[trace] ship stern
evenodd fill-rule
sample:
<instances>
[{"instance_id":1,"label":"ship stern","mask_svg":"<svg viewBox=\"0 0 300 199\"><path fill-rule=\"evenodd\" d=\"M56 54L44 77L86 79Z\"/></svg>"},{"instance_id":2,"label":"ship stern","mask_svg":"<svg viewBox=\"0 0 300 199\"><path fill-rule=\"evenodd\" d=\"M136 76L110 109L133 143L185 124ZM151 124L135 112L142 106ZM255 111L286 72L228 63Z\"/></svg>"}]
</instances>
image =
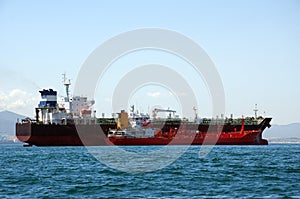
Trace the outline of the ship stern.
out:
<instances>
[{"instance_id":1,"label":"ship stern","mask_svg":"<svg viewBox=\"0 0 300 199\"><path fill-rule=\"evenodd\" d=\"M31 123L29 122L25 122L27 123L16 123L16 136L19 141L24 142L28 142L30 140L31 134Z\"/></svg>"}]
</instances>

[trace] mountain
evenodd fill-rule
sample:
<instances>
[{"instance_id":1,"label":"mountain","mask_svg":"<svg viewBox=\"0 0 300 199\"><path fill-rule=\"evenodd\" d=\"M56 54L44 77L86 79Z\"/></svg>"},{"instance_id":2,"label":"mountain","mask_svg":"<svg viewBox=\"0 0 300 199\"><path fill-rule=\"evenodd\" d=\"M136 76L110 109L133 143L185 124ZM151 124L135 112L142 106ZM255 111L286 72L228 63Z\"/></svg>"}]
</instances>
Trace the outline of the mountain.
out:
<instances>
[{"instance_id":1,"label":"mountain","mask_svg":"<svg viewBox=\"0 0 300 199\"><path fill-rule=\"evenodd\" d=\"M0 136L3 135L15 135L15 123L19 120L26 118L26 116L20 115L13 112L7 111L4 111L0 112Z\"/></svg>"},{"instance_id":2,"label":"mountain","mask_svg":"<svg viewBox=\"0 0 300 199\"><path fill-rule=\"evenodd\" d=\"M300 123L291 123L293 124L283 125L272 125L272 127L264 131L263 136L264 137L268 139L269 143L290 143L299 144L300 142Z\"/></svg>"},{"instance_id":3,"label":"mountain","mask_svg":"<svg viewBox=\"0 0 300 199\"><path fill-rule=\"evenodd\" d=\"M283 125L272 125L271 128L265 130L264 133L265 137L268 138L289 138L296 137L300 138L300 123L291 123L293 124Z\"/></svg>"}]
</instances>

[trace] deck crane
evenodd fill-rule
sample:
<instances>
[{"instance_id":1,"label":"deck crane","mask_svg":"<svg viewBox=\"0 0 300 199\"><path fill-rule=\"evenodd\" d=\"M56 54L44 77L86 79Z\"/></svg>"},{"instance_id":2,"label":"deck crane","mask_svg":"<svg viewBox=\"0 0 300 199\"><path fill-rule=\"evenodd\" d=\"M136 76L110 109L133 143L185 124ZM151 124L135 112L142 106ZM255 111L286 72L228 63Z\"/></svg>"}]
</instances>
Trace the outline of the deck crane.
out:
<instances>
[{"instance_id":1,"label":"deck crane","mask_svg":"<svg viewBox=\"0 0 300 199\"><path fill-rule=\"evenodd\" d=\"M160 112L165 112L169 113L169 118L171 118L171 114L173 114L173 118L176 112L175 110L166 109L162 109L156 108L154 109L153 109L152 113L152 117L155 118L156 118L157 114Z\"/></svg>"}]
</instances>

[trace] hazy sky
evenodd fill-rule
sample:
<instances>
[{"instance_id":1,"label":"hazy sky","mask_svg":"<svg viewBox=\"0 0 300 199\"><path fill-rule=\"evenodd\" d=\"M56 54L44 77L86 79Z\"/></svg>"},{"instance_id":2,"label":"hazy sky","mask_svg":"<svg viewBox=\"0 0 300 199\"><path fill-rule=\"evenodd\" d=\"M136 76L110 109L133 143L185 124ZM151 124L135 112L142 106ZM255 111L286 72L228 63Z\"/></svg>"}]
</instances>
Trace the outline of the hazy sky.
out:
<instances>
[{"instance_id":1,"label":"hazy sky","mask_svg":"<svg viewBox=\"0 0 300 199\"><path fill-rule=\"evenodd\" d=\"M176 31L192 39L200 45L214 62L223 82L226 100L226 116L232 113L237 117L253 115L254 104L258 104L259 114L274 117L273 124L286 124L300 121L300 36L300 1L294 0L278 1L274 0L270 1L251 0L246 1L155 1L31 1L0 0L0 110L8 110L33 116L35 107L38 103L39 97L38 91L42 88L55 88L63 95L62 75L65 71L73 83L82 65L92 51L105 41L118 34L140 28L154 27L172 30ZM184 73L184 63L176 58L168 58L169 54L153 52L138 52L118 61L107 75L107 81L117 82L126 72L117 68L123 65L130 64L129 70L140 64L154 62L162 62L168 65L175 64L174 69L186 77L199 96L204 96L198 105L200 117L210 116L210 105L208 92L203 81L194 79L191 71ZM178 105L176 100L168 90L158 86L149 86L141 89L132 95L131 102L144 111L155 105L177 109ZM113 90L113 84L98 90L99 96L95 96L97 112L109 114L111 98L108 91Z\"/></svg>"}]
</instances>

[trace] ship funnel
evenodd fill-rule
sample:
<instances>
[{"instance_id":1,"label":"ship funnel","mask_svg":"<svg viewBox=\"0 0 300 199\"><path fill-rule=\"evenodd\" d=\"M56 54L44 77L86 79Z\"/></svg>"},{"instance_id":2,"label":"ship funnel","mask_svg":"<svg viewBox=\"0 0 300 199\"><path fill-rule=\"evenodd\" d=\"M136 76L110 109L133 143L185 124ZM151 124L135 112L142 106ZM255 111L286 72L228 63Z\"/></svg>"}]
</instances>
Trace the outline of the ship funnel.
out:
<instances>
[{"instance_id":1,"label":"ship funnel","mask_svg":"<svg viewBox=\"0 0 300 199\"><path fill-rule=\"evenodd\" d=\"M52 90L52 89L47 90L45 89L41 91L39 91L41 94L41 99L38 106L41 108L51 107L54 108L57 106L57 92Z\"/></svg>"}]
</instances>

